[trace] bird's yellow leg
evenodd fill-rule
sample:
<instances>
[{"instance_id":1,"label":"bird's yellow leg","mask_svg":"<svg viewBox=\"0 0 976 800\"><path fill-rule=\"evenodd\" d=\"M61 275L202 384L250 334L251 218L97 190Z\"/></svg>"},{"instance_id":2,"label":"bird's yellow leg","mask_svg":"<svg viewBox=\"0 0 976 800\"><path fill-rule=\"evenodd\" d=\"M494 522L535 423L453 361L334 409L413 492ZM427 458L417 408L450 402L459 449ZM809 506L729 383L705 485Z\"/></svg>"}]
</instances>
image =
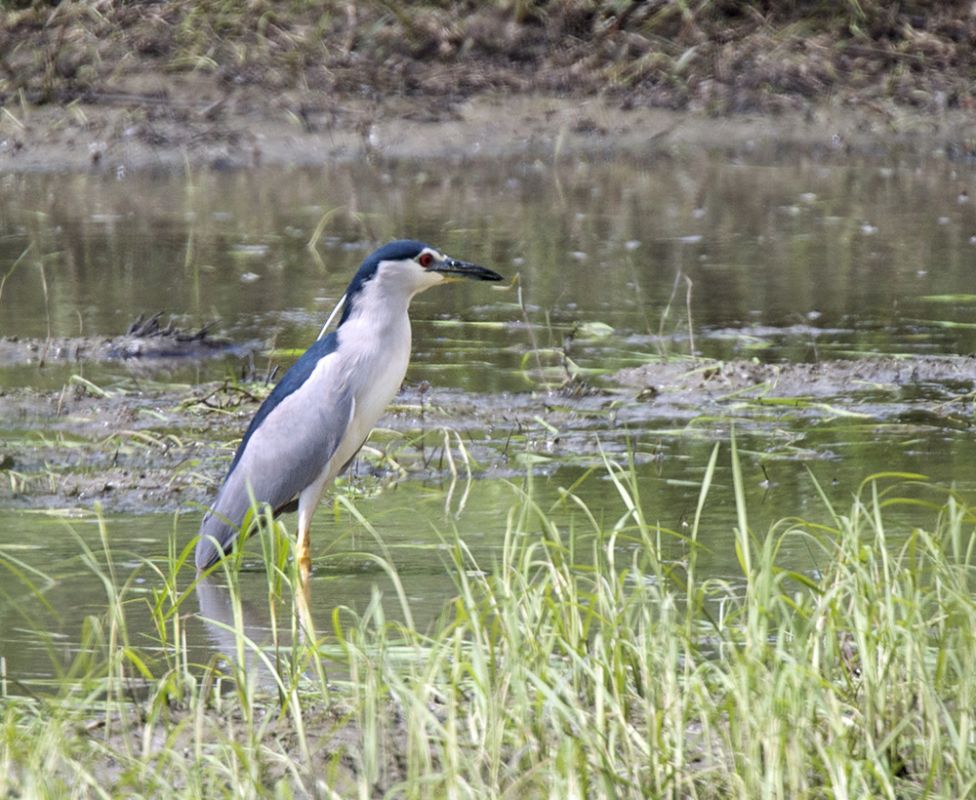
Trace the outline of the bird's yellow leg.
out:
<instances>
[{"instance_id":1,"label":"bird's yellow leg","mask_svg":"<svg viewBox=\"0 0 976 800\"><path fill-rule=\"evenodd\" d=\"M309 579L309 571L299 562L299 585L294 593L295 606L299 622L299 632L300 642L313 643L317 640L311 610L311 583Z\"/></svg>"},{"instance_id":2,"label":"bird's yellow leg","mask_svg":"<svg viewBox=\"0 0 976 800\"><path fill-rule=\"evenodd\" d=\"M311 621L310 606L311 600L310 589L311 557L310 534L310 519L300 512L298 537L296 547L296 558L298 571L299 589L295 595L303 633L310 628Z\"/></svg>"},{"instance_id":3,"label":"bird's yellow leg","mask_svg":"<svg viewBox=\"0 0 976 800\"><path fill-rule=\"evenodd\" d=\"M311 568L310 520L310 515L307 516L300 512L299 517L299 526L296 550L296 555L300 577L303 583L307 583L310 576Z\"/></svg>"}]
</instances>

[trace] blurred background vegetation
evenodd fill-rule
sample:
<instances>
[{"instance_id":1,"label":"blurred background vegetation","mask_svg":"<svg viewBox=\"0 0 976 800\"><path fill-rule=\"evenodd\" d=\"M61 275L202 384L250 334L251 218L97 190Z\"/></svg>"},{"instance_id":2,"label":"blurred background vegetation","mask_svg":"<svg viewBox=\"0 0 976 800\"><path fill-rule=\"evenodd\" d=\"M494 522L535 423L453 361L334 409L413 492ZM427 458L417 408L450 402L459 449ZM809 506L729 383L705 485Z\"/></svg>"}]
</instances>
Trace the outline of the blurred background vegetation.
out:
<instances>
[{"instance_id":1,"label":"blurred background vegetation","mask_svg":"<svg viewBox=\"0 0 976 800\"><path fill-rule=\"evenodd\" d=\"M976 12L971 0L883 2L872 0L755 0L494 0L490 2L431 0L424 2L317 0L192 0L67 2L0 0L0 103L102 102L114 94L140 91L132 77L188 72L210 76L227 90L248 86L269 90L382 96L391 93L460 98L486 91L610 94L625 104L726 113L802 110L821 100L905 105L928 111L976 108Z\"/></svg>"}]
</instances>

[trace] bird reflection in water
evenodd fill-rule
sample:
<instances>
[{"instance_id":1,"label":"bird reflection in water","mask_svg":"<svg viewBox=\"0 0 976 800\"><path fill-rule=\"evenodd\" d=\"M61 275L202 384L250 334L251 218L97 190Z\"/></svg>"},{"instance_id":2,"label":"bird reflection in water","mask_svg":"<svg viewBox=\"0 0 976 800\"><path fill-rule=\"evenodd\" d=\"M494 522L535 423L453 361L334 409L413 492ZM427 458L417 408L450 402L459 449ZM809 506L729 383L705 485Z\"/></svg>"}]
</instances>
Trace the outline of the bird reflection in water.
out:
<instances>
[{"instance_id":1,"label":"bird reflection in water","mask_svg":"<svg viewBox=\"0 0 976 800\"><path fill-rule=\"evenodd\" d=\"M286 599L272 598L266 606L244 599L239 586L232 587L220 572L198 577L196 586L199 614L214 652L228 661L238 679L245 678L263 688L280 688L280 676L285 666L280 659L282 654L291 655L295 645L315 645L318 640L311 612L311 588L308 574L301 574L291 603ZM294 614L288 606L294 605Z\"/></svg>"}]
</instances>

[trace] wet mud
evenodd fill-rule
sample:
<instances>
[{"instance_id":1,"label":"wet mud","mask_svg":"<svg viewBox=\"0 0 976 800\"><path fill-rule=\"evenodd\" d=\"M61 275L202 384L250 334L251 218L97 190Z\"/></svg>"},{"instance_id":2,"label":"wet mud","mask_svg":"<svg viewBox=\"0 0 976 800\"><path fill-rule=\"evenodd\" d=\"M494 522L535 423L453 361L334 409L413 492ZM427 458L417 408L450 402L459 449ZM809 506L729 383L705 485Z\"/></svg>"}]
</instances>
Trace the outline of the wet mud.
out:
<instances>
[{"instance_id":1,"label":"wet mud","mask_svg":"<svg viewBox=\"0 0 976 800\"><path fill-rule=\"evenodd\" d=\"M976 356L944 357L880 357L849 361L767 364L746 360L722 362L699 359L670 359L620 371L599 387L576 382L556 390L487 396L420 385L406 385L344 481L347 490L372 491L399 480L447 481L470 477L517 477L528 467L544 473L568 465L598 466L604 453L622 456L649 430L658 437L663 426L678 438L683 428L722 439L734 421L769 432L842 417L931 428L964 429L971 426L976 387ZM201 386L97 391L81 380L54 392L20 387L0 393L0 415L9 430L0 453L0 504L22 508L88 509L97 503L116 513L199 512L211 497L251 416L270 389L268 383L210 383Z\"/></svg>"},{"instance_id":2,"label":"wet mud","mask_svg":"<svg viewBox=\"0 0 976 800\"><path fill-rule=\"evenodd\" d=\"M232 355L243 356L254 351L255 343L237 344L213 335L207 325L195 331L185 331L175 327L171 321L166 326L159 324L160 314L146 320L138 319L124 335L113 337L53 337L49 339L25 338L14 336L0 337L0 368L27 365L41 366L53 362L98 362L146 359L155 362L170 360L197 359Z\"/></svg>"},{"instance_id":3,"label":"wet mud","mask_svg":"<svg viewBox=\"0 0 976 800\"><path fill-rule=\"evenodd\" d=\"M835 360L812 363L792 363L766 364L755 361L705 362L690 360L663 361L617 372L615 377L619 384L638 388L638 397L651 402L681 402L702 401L720 403L734 396L755 399L793 398L797 399L836 400L841 406L853 409L861 402L887 399L891 401L907 394L931 395L932 399L956 397L959 391L971 390L976 380L976 356L914 356L910 357L867 357L856 360Z\"/></svg>"}]
</instances>

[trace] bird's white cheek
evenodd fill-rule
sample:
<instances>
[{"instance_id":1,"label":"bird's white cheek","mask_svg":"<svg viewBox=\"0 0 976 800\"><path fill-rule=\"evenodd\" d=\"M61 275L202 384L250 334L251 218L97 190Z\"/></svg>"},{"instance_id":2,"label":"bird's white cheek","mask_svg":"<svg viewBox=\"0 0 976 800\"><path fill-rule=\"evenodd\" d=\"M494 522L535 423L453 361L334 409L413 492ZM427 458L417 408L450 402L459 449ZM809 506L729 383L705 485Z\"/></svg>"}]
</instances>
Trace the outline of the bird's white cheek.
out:
<instances>
[{"instance_id":1,"label":"bird's white cheek","mask_svg":"<svg viewBox=\"0 0 976 800\"><path fill-rule=\"evenodd\" d=\"M441 273L425 270L418 278L419 291L422 291L445 282L445 276Z\"/></svg>"}]
</instances>

